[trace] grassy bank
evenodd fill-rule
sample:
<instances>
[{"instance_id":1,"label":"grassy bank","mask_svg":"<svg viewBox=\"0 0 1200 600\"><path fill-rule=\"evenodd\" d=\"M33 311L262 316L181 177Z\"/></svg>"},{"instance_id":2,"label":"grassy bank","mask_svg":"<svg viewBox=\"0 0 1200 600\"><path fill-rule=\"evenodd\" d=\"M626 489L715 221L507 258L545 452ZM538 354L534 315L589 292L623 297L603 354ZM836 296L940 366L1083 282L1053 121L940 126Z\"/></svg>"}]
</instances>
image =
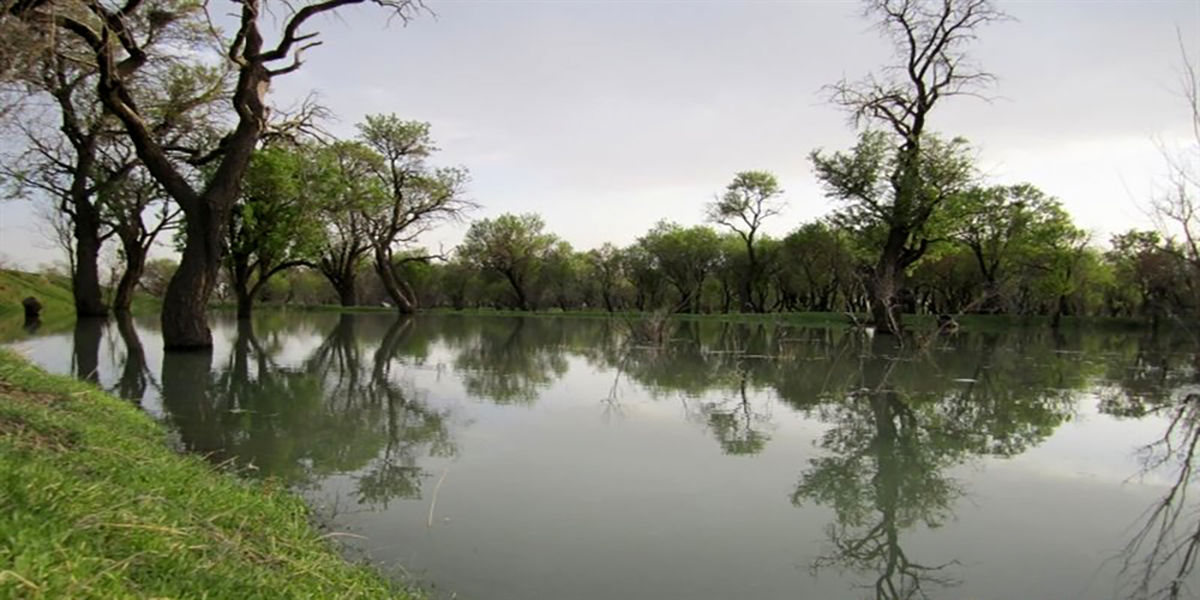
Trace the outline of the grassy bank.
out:
<instances>
[{"instance_id":1,"label":"grassy bank","mask_svg":"<svg viewBox=\"0 0 1200 600\"><path fill-rule=\"evenodd\" d=\"M70 281L59 276L0 269L0 315L14 314L23 315L22 300L30 295L36 297L43 306L42 320L49 320L73 317L74 305Z\"/></svg>"},{"instance_id":2,"label":"grassy bank","mask_svg":"<svg viewBox=\"0 0 1200 600\"><path fill-rule=\"evenodd\" d=\"M268 484L249 482L218 471L198 457L181 455L168 448L164 430L135 407L71 378L48 375L10 352L0 350L0 598L112 598L135 597L212 598L414 598L373 570L346 562L310 523L304 503L288 491Z\"/></svg>"}]
</instances>

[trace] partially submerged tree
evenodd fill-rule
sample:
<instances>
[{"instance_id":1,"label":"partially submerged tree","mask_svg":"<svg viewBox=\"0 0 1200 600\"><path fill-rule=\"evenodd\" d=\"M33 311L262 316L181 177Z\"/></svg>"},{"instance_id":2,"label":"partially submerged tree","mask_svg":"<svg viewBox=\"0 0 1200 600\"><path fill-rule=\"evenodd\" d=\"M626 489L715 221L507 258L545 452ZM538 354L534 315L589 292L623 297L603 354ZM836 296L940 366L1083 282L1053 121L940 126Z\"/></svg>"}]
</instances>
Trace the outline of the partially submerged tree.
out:
<instances>
[{"instance_id":1,"label":"partially submerged tree","mask_svg":"<svg viewBox=\"0 0 1200 600\"><path fill-rule=\"evenodd\" d=\"M335 289L341 306L354 306L358 304L357 281L366 253L371 249L367 215L373 209L386 203L387 193L381 182L370 175L379 169L380 157L364 144L350 141L337 141L320 151L330 170L329 177L325 181L329 186L316 191L323 198L317 216L325 229L316 267Z\"/></svg>"},{"instance_id":2,"label":"partially submerged tree","mask_svg":"<svg viewBox=\"0 0 1200 600\"><path fill-rule=\"evenodd\" d=\"M404 251L422 234L438 223L448 220L458 220L476 205L464 198L468 174L463 168L431 168L424 160L437 150L429 133L429 123L402 120L395 115L368 115L359 128L362 142L379 156L379 160L369 162L373 176L386 195L383 202L368 207L364 213L365 229L373 254L375 271L396 308L403 313L413 313L418 307L418 298L400 270L407 262L428 261L435 256Z\"/></svg>"},{"instance_id":3,"label":"partially submerged tree","mask_svg":"<svg viewBox=\"0 0 1200 600\"><path fill-rule=\"evenodd\" d=\"M946 233L937 229L945 224L936 216L955 198L969 189L974 184L974 170L964 139L946 141L926 133L915 152L894 146L886 133L869 131L862 134L857 145L847 153L837 152L827 155L817 151L812 154L812 161L828 195L845 203L832 219L837 225L849 231L878 254L868 278L873 321L878 331L897 333L901 330L899 301L906 270L924 256L930 245ZM910 168L916 171L912 176L904 173Z\"/></svg>"},{"instance_id":4,"label":"partially submerged tree","mask_svg":"<svg viewBox=\"0 0 1200 600\"><path fill-rule=\"evenodd\" d=\"M649 232L638 240L637 244L643 247L661 277L665 278L678 293L678 302L673 308L673 312L684 311L701 313L701 292L705 281L716 266L720 257L720 238L711 228L703 226L685 228L675 223L661 221Z\"/></svg>"},{"instance_id":5,"label":"partially submerged tree","mask_svg":"<svg viewBox=\"0 0 1200 600\"><path fill-rule=\"evenodd\" d=\"M231 212L228 228L228 254L226 261L237 304L237 318L250 318L254 300L272 277L291 268L310 264L320 246L323 230L321 222L312 216L319 211L320 198L311 191L322 188L323 169L308 148L267 147L255 153L245 177L242 196Z\"/></svg>"},{"instance_id":6,"label":"partially submerged tree","mask_svg":"<svg viewBox=\"0 0 1200 600\"><path fill-rule=\"evenodd\" d=\"M488 270L503 276L510 286L515 297L515 306L521 310L529 310L534 307L531 302L529 285L542 261L557 241L556 237L543 231L545 225L541 218L534 214L505 214L493 219L483 219L472 224L459 249L461 256L483 270Z\"/></svg>"},{"instance_id":7,"label":"partially submerged tree","mask_svg":"<svg viewBox=\"0 0 1200 600\"><path fill-rule=\"evenodd\" d=\"M762 266L757 247L758 235L764 220L776 215L783 209L778 197L783 193L775 176L767 171L745 171L736 174L733 181L727 186L724 193L707 207L707 216L710 221L725 226L738 235L745 245L747 261L746 269L741 278L739 291L741 304L740 309L744 311L762 312L766 309L762 302L755 302L753 291L762 276Z\"/></svg>"},{"instance_id":8,"label":"partially submerged tree","mask_svg":"<svg viewBox=\"0 0 1200 600\"><path fill-rule=\"evenodd\" d=\"M163 342L168 349L211 347L211 333L207 325L206 306L218 276L229 213L240 193L241 181L255 148L267 129L267 94L273 78L298 70L302 52L318 44L315 34L301 31L316 16L368 0L328 0L286 6L276 42L268 43L263 20L274 17L262 0L242 0L234 35L223 41L224 55L237 74L229 104L235 116L235 125L211 153L193 152L181 160L159 133L137 99L136 80L145 73L148 46L173 23L190 13L203 10L203 4L166 4L136 0L117 5L96 2L80 3L74 0L29 0L7 4L6 13L49 30L53 28L73 36L90 51L98 70L96 92L105 109L119 119L142 164L186 214L185 243L180 264L167 291L162 314ZM370 0L403 20L409 18L421 5L415 0ZM210 175L201 186L189 177L188 162L206 160L212 164ZM209 56L210 44L198 42L178 51ZM135 28L134 23L146 23L146 29Z\"/></svg>"},{"instance_id":9,"label":"partially submerged tree","mask_svg":"<svg viewBox=\"0 0 1200 600\"><path fill-rule=\"evenodd\" d=\"M934 107L945 97L973 94L994 77L973 67L963 48L975 39L979 28L1006 17L987 0L868 0L866 15L878 19L880 29L894 45L897 60L879 76L872 75L858 82L841 81L831 87L833 101L850 112L855 124L880 124L888 133L864 134L854 160L887 160L885 180L848 181L829 169L838 163L816 152L812 157L823 180L840 197L859 209L871 213L881 227L878 258L871 277L873 322L880 332L899 332L902 326L897 301L906 268L923 256L931 241L924 227L947 197L947 190L927 162L928 121ZM859 194L858 183L870 183L877 187L886 182L887 193ZM864 144L879 147L863 156Z\"/></svg>"}]
</instances>

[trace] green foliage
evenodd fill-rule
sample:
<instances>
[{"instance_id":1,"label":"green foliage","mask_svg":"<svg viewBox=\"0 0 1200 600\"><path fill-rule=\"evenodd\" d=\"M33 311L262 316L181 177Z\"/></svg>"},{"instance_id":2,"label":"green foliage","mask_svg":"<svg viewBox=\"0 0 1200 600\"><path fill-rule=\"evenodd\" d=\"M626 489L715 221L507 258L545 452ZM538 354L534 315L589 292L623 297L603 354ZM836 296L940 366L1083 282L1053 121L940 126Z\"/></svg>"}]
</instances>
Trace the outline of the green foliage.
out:
<instances>
[{"instance_id":1,"label":"green foliage","mask_svg":"<svg viewBox=\"0 0 1200 600\"><path fill-rule=\"evenodd\" d=\"M893 139L881 131L865 131L851 151L826 154L819 150L809 155L827 196L842 202L842 206L832 217L834 224L863 238L868 247L882 249L891 230L898 227L906 232L905 245L911 248L945 234L946 219L938 217L941 207L969 189L976 179L969 144L962 138L947 140L931 135L926 136L915 160L907 156L904 150L893 145Z\"/></svg>"},{"instance_id":2,"label":"green foliage","mask_svg":"<svg viewBox=\"0 0 1200 600\"><path fill-rule=\"evenodd\" d=\"M529 296L528 285L557 241L555 236L543 232L544 222L535 214L505 214L493 219L483 219L472 224L459 248L460 255L478 268L502 275L510 284L516 297L516 306L521 309L529 308Z\"/></svg>"},{"instance_id":3,"label":"green foliage","mask_svg":"<svg viewBox=\"0 0 1200 600\"><path fill-rule=\"evenodd\" d=\"M678 292L677 309L689 308L694 312L699 312L700 293L704 282L717 265L720 258L720 238L714 230L705 226L696 226L689 228L665 220L659 222L651 231L638 239L637 244L643 248L651 264Z\"/></svg>"},{"instance_id":4,"label":"green foliage","mask_svg":"<svg viewBox=\"0 0 1200 600\"><path fill-rule=\"evenodd\" d=\"M228 265L236 288L251 296L275 274L296 264L313 262L324 243L324 229L319 219L312 217L322 211L321 203L328 199L312 191L332 188L333 171L323 155L310 148L273 146L257 151L252 158L244 179L242 196L232 211L228 234Z\"/></svg>"}]
</instances>

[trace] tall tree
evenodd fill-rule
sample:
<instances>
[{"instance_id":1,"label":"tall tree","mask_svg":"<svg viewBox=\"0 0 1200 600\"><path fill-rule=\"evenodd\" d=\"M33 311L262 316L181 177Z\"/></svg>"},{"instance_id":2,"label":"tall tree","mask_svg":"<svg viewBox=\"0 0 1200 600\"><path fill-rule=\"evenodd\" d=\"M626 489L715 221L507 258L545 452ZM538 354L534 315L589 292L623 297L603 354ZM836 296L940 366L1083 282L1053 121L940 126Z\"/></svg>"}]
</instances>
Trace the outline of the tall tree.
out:
<instances>
[{"instance_id":1,"label":"tall tree","mask_svg":"<svg viewBox=\"0 0 1200 600\"><path fill-rule=\"evenodd\" d=\"M877 254L867 279L873 320L878 331L895 333L901 331L900 298L906 270L924 256L931 243L945 236L945 221L940 214L951 200L970 189L974 181L974 172L965 141L961 139L946 141L929 134L923 136L915 158L907 156L906 149L894 147L886 133L869 131L862 134L857 145L847 153L838 152L828 155L815 151L811 157L818 176L828 195L843 202L843 206L833 217L834 224L852 234ZM908 161L916 161L919 172L919 189L914 192L903 187L911 184L903 173Z\"/></svg>"},{"instance_id":2,"label":"tall tree","mask_svg":"<svg viewBox=\"0 0 1200 600\"><path fill-rule=\"evenodd\" d=\"M276 146L262 149L256 152L246 173L242 195L230 214L226 263L235 294L238 319L250 318L253 303L263 287L272 277L291 268L310 264L320 245L324 231L319 220L311 218L316 213L321 199L310 190L325 187L321 182L325 175L321 165L312 151L304 147L290 148Z\"/></svg>"},{"instance_id":3,"label":"tall tree","mask_svg":"<svg viewBox=\"0 0 1200 600\"><path fill-rule=\"evenodd\" d=\"M363 143L350 141L337 141L321 151L331 170L330 177L326 181L330 186L316 191L323 197L318 215L325 229L316 267L336 290L341 306L354 306L358 304L357 280L365 255L371 248L367 216L374 208L385 204L387 193L379 181L370 175L379 168L380 157Z\"/></svg>"},{"instance_id":4,"label":"tall tree","mask_svg":"<svg viewBox=\"0 0 1200 600\"><path fill-rule=\"evenodd\" d=\"M465 237L459 251L463 257L481 269L492 271L504 277L510 286L515 297L515 306L521 310L529 310L533 307L529 286L546 256L558 240L555 236L543 231L545 224L537 214L505 214L493 219L483 219L472 224Z\"/></svg>"},{"instance_id":5,"label":"tall tree","mask_svg":"<svg viewBox=\"0 0 1200 600\"><path fill-rule=\"evenodd\" d=\"M189 178L187 161L179 158L153 125L138 100L135 80L146 75L147 47L184 15L203 10L204 4L161 4L134 0L117 5L73 0L31 0L9 4L6 12L25 21L59 29L76 38L90 50L98 71L96 93L104 108L120 120L142 164L186 214L185 241L181 262L168 288L161 318L165 346L170 349L209 347L212 342L205 309L218 277L229 214L240 193L241 181L255 148L267 129L267 95L272 79L299 69L303 51L316 45L315 34L300 31L316 16L368 0L330 0L286 6L274 45L267 42L263 20L279 18L259 0L242 0L233 36L222 41L224 48L222 59L231 62L236 78L229 101L236 122L211 155L211 174L201 186ZM408 19L420 5L414 0L370 0L402 19ZM181 55L207 56L213 45L207 41L180 45ZM193 162L201 153L190 153Z\"/></svg>"},{"instance_id":6,"label":"tall tree","mask_svg":"<svg viewBox=\"0 0 1200 600\"><path fill-rule=\"evenodd\" d=\"M476 205L463 197L469 174L462 168L433 168L426 164L426 158L437 150L430 135L428 123L402 120L395 115L368 115L359 128L362 142L380 156L380 160L367 163L374 166L373 175L382 190L386 190L386 201L370 207L365 215L366 231L372 250L375 270L387 293L401 313L412 313L418 308L418 298L400 270L405 263L430 260L433 256L403 251L421 235L439 222L459 219Z\"/></svg>"},{"instance_id":7,"label":"tall tree","mask_svg":"<svg viewBox=\"0 0 1200 600\"><path fill-rule=\"evenodd\" d=\"M736 174L733 181L727 186L723 194L707 207L707 216L710 221L725 226L738 235L745 245L747 261L746 269L741 278L739 290L742 311L764 312L763 302L755 302L753 291L761 276L762 265L757 251L756 238L764 220L778 214L783 207L778 198L783 193L774 174L764 171L745 171Z\"/></svg>"},{"instance_id":8,"label":"tall tree","mask_svg":"<svg viewBox=\"0 0 1200 600\"><path fill-rule=\"evenodd\" d=\"M661 277L665 278L680 296L674 310L701 313L701 291L705 281L717 265L720 258L720 238L714 230L705 226L685 228L675 223L661 221L649 232L638 240L638 244L644 247Z\"/></svg>"},{"instance_id":9,"label":"tall tree","mask_svg":"<svg viewBox=\"0 0 1200 600\"><path fill-rule=\"evenodd\" d=\"M106 147L113 144L111 117L104 114L88 87L94 84L95 71L74 58L70 40L49 40L32 73L27 73L22 85L30 95L48 96L55 108L55 124L43 123L38 119L21 120L15 125L23 132L27 151L16 160L1 167L14 184L13 194L26 197L48 196L71 226L71 281L76 313L79 317L105 316L108 311L101 292L98 262L102 243L113 233L103 226L99 194L101 188L119 182L132 164L126 163L123 168L105 173L98 166Z\"/></svg>"},{"instance_id":10,"label":"tall tree","mask_svg":"<svg viewBox=\"0 0 1200 600\"><path fill-rule=\"evenodd\" d=\"M130 312L134 292L144 274L150 249L162 232L178 229L180 210L171 204L163 195L158 185L142 169L135 169L117 185L108 188L102 201L104 221L119 238L124 268L112 300L112 310L119 316Z\"/></svg>"},{"instance_id":11,"label":"tall tree","mask_svg":"<svg viewBox=\"0 0 1200 600\"><path fill-rule=\"evenodd\" d=\"M898 304L905 269L925 253L931 240L923 228L947 197L945 186L935 184L938 175L930 172L926 152L928 122L933 108L945 97L977 93L978 88L994 79L990 74L974 69L963 48L975 39L979 28L1005 17L989 0L867 0L867 15L878 20L880 28L893 45L897 60L883 71L885 75L872 75L858 82L842 81L831 86L833 101L850 112L855 123L879 123L891 136L874 140L878 134L869 134L862 138L874 144L895 146L887 165L887 196L837 193L839 197L855 202L875 213L883 228L878 258L871 279L873 320L878 332L899 332L902 326ZM812 157L827 186L830 182L827 159L816 152ZM878 151L864 158L880 158Z\"/></svg>"}]
</instances>

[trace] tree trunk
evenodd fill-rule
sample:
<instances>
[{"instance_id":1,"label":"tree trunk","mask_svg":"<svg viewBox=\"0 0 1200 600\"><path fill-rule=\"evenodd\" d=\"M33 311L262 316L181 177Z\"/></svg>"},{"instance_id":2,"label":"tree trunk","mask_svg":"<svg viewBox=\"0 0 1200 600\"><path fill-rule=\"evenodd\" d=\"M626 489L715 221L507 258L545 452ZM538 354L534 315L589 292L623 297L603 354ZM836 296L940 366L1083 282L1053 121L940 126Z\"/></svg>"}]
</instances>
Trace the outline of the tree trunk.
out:
<instances>
[{"instance_id":1,"label":"tree trunk","mask_svg":"<svg viewBox=\"0 0 1200 600\"><path fill-rule=\"evenodd\" d=\"M525 292L516 275L511 270L503 272L510 284L516 296L518 309L522 311L529 311L529 306Z\"/></svg>"},{"instance_id":2,"label":"tree trunk","mask_svg":"<svg viewBox=\"0 0 1200 600\"><path fill-rule=\"evenodd\" d=\"M352 259L333 261L326 258L321 260L318 269L338 294L340 305L346 307L350 307L359 305L357 290L357 259Z\"/></svg>"},{"instance_id":3,"label":"tree trunk","mask_svg":"<svg viewBox=\"0 0 1200 600\"><path fill-rule=\"evenodd\" d=\"M873 324L878 334L899 334L902 330L901 315L896 300L896 290L898 286L898 277L893 265L882 263L877 269L872 281L871 310Z\"/></svg>"},{"instance_id":4,"label":"tree trunk","mask_svg":"<svg viewBox=\"0 0 1200 600\"><path fill-rule=\"evenodd\" d=\"M905 243L908 237L908 232L896 226L889 231L889 235L871 278L870 301L873 324L877 333L899 335L903 329L897 295L902 283L904 269Z\"/></svg>"},{"instance_id":5,"label":"tree trunk","mask_svg":"<svg viewBox=\"0 0 1200 600\"><path fill-rule=\"evenodd\" d=\"M239 320L246 320L251 318L252 314L253 298L249 290L243 285L235 285L236 309L236 318Z\"/></svg>"},{"instance_id":6,"label":"tree trunk","mask_svg":"<svg viewBox=\"0 0 1200 600\"><path fill-rule=\"evenodd\" d=\"M212 222L206 203L202 209L188 215L186 226L187 240L180 263L168 285L164 298L161 322L165 348L169 350L186 350L212 347L211 332L207 323L207 302L215 287L221 263L221 241L224 235L224 228ZM223 216L217 222L225 222Z\"/></svg>"},{"instance_id":7,"label":"tree trunk","mask_svg":"<svg viewBox=\"0 0 1200 600\"><path fill-rule=\"evenodd\" d=\"M418 301L410 286L399 278L394 271L390 256L386 252L376 249L375 254L374 265L377 274L386 292L394 303L398 311L402 314L413 314L417 309Z\"/></svg>"},{"instance_id":8,"label":"tree trunk","mask_svg":"<svg viewBox=\"0 0 1200 600\"><path fill-rule=\"evenodd\" d=\"M346 307L353 307L358 305L358 300L355 277L356 276L352 275L347 278L342 280L341 283L335 283L334 286L337 291L341 306Z\"/></svg>"},{"instance_id":9,"label":"tree trunk","mask_svg":"<svg viewBox=\"0 0 1200 600\"><path fill-rule=\"evenodd\" d=\"M107 315L108 311L104 303L99 278L98 260L101 243L99 232L100 225L99 216L91 203L86 201L74 202L75 214L74 225L75 251L75 267L72 277L72 285L77 317L102 317Z\"/></svg>"},{"instance_id":10,"label":"tree trunk","mask_svg":"<svg viewBox=\"0 0 1200 600\"><path fill-rule=\"evenodd\" d=\"M112 307L114 312L119 315L128 315L131 311L133 295L144 271L147 252L139 242L123 240L123 248L125 256L125 268L115 293Z\"/></svg>"},{"instance_id":11,"label":"tree trunk","mask_svg":"<svg viewBox=\"0 0 1200 600\"><path fill-rule=\"evenodd\" d=\"M1052 318L1051 326L1053 330L1058 330L1061 324L1061 318L1066 313L1067 305L1067 297L1064 295L1059 295L1056 304L1056 308Z\"/></svg>"}]
</instances>

